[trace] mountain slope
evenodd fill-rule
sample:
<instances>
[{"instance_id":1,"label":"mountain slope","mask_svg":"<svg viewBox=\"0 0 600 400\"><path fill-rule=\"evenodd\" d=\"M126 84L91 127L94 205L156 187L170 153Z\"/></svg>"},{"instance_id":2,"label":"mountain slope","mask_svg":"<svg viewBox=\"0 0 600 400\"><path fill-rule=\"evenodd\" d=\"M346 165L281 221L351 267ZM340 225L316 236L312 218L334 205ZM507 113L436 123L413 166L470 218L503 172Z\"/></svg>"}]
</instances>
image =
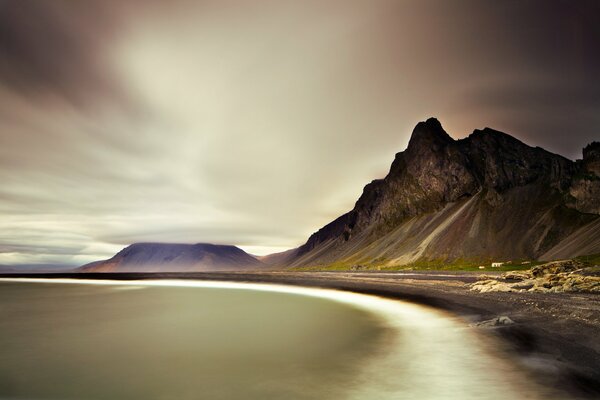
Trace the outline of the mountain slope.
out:
<instances>
[{"instance_id":1,"label":"mountain slope","mask_svg":"<svg viewBox=\"0 0 600 400\"><path fill-rule=\"evenodd\" d=\"M263 262L285 266L313 266L366 264L387 265L402 265L425 259L449 260L462 259L534 259L554 254L573 256L586 252L600 252L600 240L575 240L572 235L595 236L600 235L593 227L600 211L600 180L599 176L600 144L595 142L584 150L584 159L576 162L538 148L533 148L506 134L487 128L475 131L465 139L453 140L436 119L432 118L415 126L407 150L396 155L388 175L367 185L353 209L314 233L303 246L285 253L264 258ZM561 246L561 242L570 237L570 246Z\"/></svg>"},{"instance_id":2,"label":"mountain slope","mask_svg":"<svg viewBox=\"0 0 600 400\"><path fill-rule=\"evenodd\" d=\"M82 272L162 272L221 271L260 268L263 264L255 258L242 250L234 246L206 244L202 243L196 244L135 243L125 248L110 259L85 265L78 269Z\"/></svg>"}]
</instances>

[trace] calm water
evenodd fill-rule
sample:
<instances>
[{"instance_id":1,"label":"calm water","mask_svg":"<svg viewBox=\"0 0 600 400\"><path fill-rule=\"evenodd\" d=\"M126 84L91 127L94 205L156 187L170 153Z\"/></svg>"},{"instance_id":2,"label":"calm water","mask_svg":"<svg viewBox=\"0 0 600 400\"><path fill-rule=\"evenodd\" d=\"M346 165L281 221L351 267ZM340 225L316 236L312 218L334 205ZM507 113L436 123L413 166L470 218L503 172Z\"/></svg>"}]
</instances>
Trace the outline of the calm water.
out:
<instances>
[{"instance_id":1,"label":"calm water","mask_svg":"<svg viewBox=\"0 0 600 400\"><path fill-rule=\"evenodd\" d=\"M0 399L31 399L405 399L474 399L535 398L535 391L505 360L492 356L466 326L445 315L422 307L375 297L335 291L262 285L174 282L96 284L19 282L2 281L0 287Z\"/></svg>"}]
</instances>

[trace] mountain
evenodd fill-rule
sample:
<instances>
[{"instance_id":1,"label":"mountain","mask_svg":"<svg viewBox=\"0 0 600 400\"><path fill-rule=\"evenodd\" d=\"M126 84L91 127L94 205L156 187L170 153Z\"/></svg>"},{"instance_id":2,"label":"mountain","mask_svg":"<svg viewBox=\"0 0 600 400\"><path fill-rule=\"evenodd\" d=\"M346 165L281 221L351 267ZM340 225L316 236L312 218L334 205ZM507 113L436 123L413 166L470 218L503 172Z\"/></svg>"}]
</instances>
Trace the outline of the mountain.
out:
<instances>
[{"instance_id":1,"label":"mountain","mask_svg":"<svg viewBox=\"0 0 600 400\"><path fill-rule=\"evenodd\" d=\"M4 265L5 264L0 264L0 273L12 273L17 271L14 266Z\"/></svg>"},{"instance_id":2,"label":"mountain","mask_svg":"<svg viewBox=\"0 0 600 400\"><path fill-rule=\"evenodd\" d=\"M79 268L80 272L181 272L204 271L224 271L259 268L264 265L254 257L234 246L199 243L195 244L138 243L137 243L127 247L108 260L90 263Z\"/></svg>"},{"instance_id":3,"label":"mountain","mask_svg":"<svg viewBox=\"0 0 600 400\"><path fill-rule=\"evenodd\" d=\"M0 273L37 273L56 272L67 271L72 270L73 266L66 264L18 264L16 265L0 265Z\"/></svg>"},{"instance_id":4,"label":"mountain","mask_svg":"<svg viewBox=\"0 0 600 400\"><path fill-rule=\"evenodd\" d=\"M415 126L406 150L397 154L386 177L369 183L351 211L341 216L311 235L305 244L295 249L262 258L263 263L282 266L335 266L348 267L357 264L389 266L410 264L424 260L479 260L554 259L600 252L600 143L594 142L583 150L583 159L575 162L537 147L531 147L509 135L489 128L474 131L467 139L455 140L446 133L438 120L431 118Z\"/></svg>"}]
</instances>

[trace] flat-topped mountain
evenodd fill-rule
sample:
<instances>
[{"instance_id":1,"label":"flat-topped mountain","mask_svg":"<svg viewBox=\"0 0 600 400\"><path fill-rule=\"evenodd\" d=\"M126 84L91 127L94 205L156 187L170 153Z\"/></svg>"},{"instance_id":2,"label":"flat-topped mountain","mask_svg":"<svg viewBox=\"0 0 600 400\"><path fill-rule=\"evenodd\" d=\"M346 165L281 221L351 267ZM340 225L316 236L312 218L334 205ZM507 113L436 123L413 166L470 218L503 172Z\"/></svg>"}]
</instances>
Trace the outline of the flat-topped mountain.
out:
<instances>
[{"instance_id":1,"label":"flat-topped mountain","mask_svg":"<svg viewBox=\"0 0 600 400\"><path fill-rule=\"evenodd\" d=\"M108 260L100 261L88 264L78 268L83 272L182 272L205 271L225 271L260 268L263 264L252 256L235 246L207 244L203 243L191 244L143 243L136 243L127 247Z\"/></svg>"},{"instance_id":2,"label":"flat-topped mountain","mask_svg":"<svg viewBox=\"0 0 600 400\"><path fill-rule=\"evenodd\" d=\"M265 257L262 261L271 265L292 266L350 266L354 264L402 265L424 260L555 259L600 252L600 143L594 142L583 150L583 159L575 162L537 147L531 147L509 135L489 128L475 131L465 139L454 140L444 130L438 120L432 118L415 126L406 151L397 153L386 178L373 181L365 187L354 208L314 233L305 244L293 250Z\"/></svg>"}]
</instances>

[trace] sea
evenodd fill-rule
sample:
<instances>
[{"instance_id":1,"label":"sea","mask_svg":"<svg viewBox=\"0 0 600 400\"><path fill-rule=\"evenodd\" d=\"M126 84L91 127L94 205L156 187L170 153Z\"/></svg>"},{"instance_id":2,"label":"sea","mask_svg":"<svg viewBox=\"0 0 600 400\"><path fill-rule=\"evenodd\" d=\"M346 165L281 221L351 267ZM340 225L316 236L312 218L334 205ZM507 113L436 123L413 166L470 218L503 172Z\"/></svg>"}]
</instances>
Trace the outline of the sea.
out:
<instances>
[{"instance_id":1,"label":"sea","mask_svg":"<svg viewBox=\"0 0 600 400\"><path fill-rule=\"evenodd\" d=\"M539 390L513 360L506 356L499 343L481 334L466 321L428 307L369 295L333 290L266 284L178 280L128 281L20 279L1 279L0 284L0 399L161 399L168 400L203 399L282 400L295 399L532 399L541 397Z\"/></svg>"}]
</instances>

